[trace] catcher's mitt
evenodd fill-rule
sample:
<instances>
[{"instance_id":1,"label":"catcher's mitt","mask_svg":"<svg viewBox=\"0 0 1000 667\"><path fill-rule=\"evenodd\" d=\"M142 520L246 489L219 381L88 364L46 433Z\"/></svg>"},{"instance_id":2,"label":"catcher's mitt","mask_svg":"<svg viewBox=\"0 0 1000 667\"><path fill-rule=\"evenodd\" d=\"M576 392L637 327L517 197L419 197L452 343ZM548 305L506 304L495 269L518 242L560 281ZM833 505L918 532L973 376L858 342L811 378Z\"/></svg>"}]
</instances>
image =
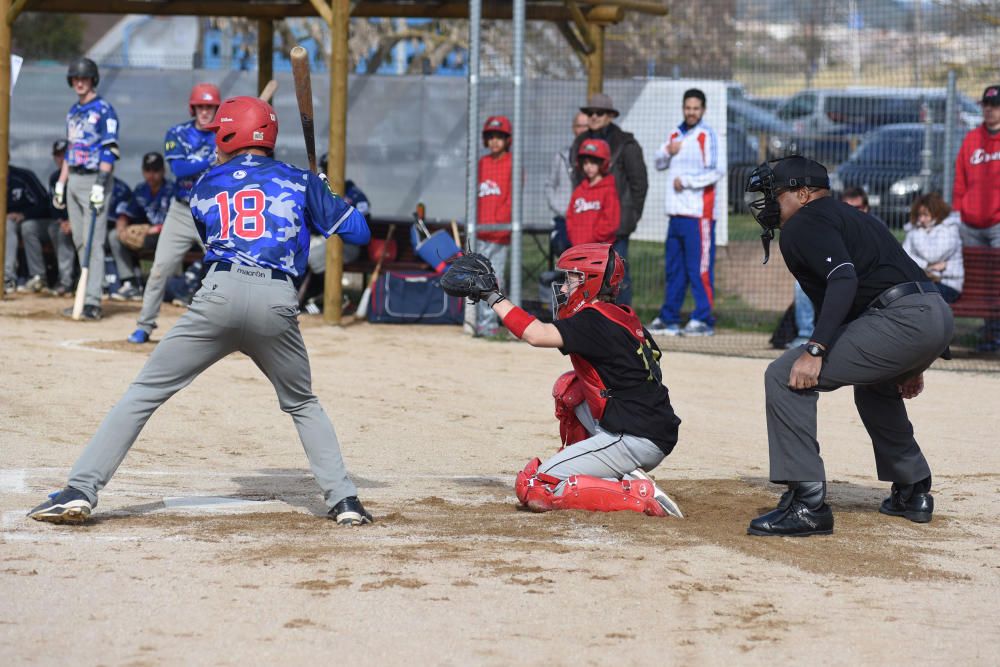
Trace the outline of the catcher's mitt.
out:
<instances>
[{"instance_id":1,"label":"catcher's mitt","mask_svg":"<svg viewBox=\"0 0 1000 667\"><path fill-rule=\"evenodd\" d=\"M139 251L143 249L146 237L151 226L150 224L134 224L126 227L122 233L121 238L122 244L135 251Z\"/></svg>"},{"instance_id":2,"label":"catcher's mitt","mask_svg":"<svg viewBox=\"0 0 1000 667\"><path fill-rule=\"evenodd\" d=\"M445 292L451 296L468 298L473 302L477 302L492 293L499 292L499 288L493 267L488 258L478 253L468 253L455 259L448 270L441 278L441 285Z\"/></svg>"}]
</instances>

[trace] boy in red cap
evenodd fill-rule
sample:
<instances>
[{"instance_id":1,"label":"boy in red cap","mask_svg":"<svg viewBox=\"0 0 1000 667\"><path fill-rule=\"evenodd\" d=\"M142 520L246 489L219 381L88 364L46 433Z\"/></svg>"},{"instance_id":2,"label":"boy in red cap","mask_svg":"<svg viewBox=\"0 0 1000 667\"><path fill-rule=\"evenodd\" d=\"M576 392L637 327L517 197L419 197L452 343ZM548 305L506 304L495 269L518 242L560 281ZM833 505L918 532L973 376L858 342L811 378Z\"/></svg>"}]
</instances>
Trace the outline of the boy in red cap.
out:
<instances>
[{"instance_id":1,"label":"boy in red cap","mask_svg":"<svg viewBox=\"0 0 1000 667\"><path fill-rule=\"evenodd\" d=\"M614 176L608 173L610 165L610 147L606 141L599 139L587 139L581 145L577 158L579 166L586 179L573 191L566 215L567 232L571 246L589 243L614 243L619 226L620 216L620 206Z\"/></svg>"},{"instance_id":2,"label":"boy in red cap","mask_svg":"<svg viewBox=\"0 0 1000 667\"><path fill-rule=\"evenodd\" d=\"M512 159L509 150L512 139L511 123L506 116L490 116L485 122L482 133L483 143L490 153L480 158L478 165L477 251L489 258L495 268L498 281L502 286L505 278L505 269L511 238L510 228L511 214ZM495 335L498 330L498 320L492 310L481 304L477 306L476 323L476 335ZM489 231L491 225L507 225L508 229Z\"/></svg>"}]
</instances>

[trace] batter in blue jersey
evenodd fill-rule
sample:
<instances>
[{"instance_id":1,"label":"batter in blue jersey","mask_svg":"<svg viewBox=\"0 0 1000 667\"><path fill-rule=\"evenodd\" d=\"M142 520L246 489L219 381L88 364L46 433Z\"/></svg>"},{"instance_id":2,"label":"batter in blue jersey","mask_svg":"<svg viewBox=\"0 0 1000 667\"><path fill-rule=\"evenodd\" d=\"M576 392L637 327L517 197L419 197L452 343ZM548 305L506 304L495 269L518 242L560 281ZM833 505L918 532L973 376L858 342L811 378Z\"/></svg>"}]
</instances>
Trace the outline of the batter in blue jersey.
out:
<instances>
[{"instance_id":1,"label":"batter in blue jersey","mask_svg":"<svg viewBox=\"0 0 1000 667\"><path fill-rule=\"evenodd\" d=\"M31 518L56 523L82 523L89 518L100 490L108 483L154 410L217 361L238 350L250 357L275 387L281 409L291 415L329 511L327 516L341 525L362 525L373 520L356 495L357 489L347 474L333 426L312 390L308 357L298 325L298 300L292 277L302 274L308 258L309 229L327 236L335 233L352 243L366 243L371 238L364 217L329 191L322 178L272 159L278 128L276 114L267 102L249 96L224 100L210 128L215 130L219 163L195 185L191 203L208 250L210 268L188 311L157 345L142 371L105 419L72 470L66 487L30 512ZM213 396L217 410L229 409Z\"/></svg>"}]
</instances>

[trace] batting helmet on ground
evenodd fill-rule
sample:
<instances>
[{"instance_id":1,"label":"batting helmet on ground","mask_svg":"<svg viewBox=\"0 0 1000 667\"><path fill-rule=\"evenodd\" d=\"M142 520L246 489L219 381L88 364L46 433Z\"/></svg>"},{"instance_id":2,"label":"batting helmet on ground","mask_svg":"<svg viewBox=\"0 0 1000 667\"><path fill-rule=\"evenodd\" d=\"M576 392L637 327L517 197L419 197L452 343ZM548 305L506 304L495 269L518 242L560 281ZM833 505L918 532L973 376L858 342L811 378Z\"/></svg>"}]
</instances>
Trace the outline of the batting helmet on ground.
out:
<instances>
[{"instance_id":1,"label":"batting helmet on ground","mask_svg":"<svg viewBox=\"0 0 1000 667\"><path fill-rule=\"evenodd\" d=\"M278 123L276 115L270 104L255 97L241 96L227 99L221 103L212 122L206 125L205 129L216 131L216 145L221 152L230 153L242 148L257 147L273 150L278 133Z\"/></svg>"},{"instance_id":2,"label":"batting helmet on ground","mask_svg":"<svg viewBox=\"0 0 1000 667\"><path fill-rule=\"evenodd\" d=\"M71 88L73 84L71 79L75 78L87 78L91 79L95 88L98 86L100 78L97 64L89 58L82 57L75 60L69 65L67 73L67 83Z\"/></svg>"},{"instance_id":3,"label":"batting helmet on ground","mask_svg":"<svg viewBox=\"0 0 1000 667\"><path fill-rule=\"evenodd\" d=\"M218 107L221 103L221 96L218 87L210 83L200 83L194 85L190 92L189 101L189 112L192 117L195 113L194 107L202 105Z\"/></svg>"}]
</instances>

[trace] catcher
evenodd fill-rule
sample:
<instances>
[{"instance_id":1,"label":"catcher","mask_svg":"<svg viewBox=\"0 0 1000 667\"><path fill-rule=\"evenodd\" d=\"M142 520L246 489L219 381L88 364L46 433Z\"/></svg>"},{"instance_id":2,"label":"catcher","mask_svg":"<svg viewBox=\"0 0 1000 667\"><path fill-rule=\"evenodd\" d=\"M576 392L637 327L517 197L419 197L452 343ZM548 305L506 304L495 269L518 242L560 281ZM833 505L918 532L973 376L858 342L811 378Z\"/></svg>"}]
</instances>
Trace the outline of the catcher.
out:
<instances>
[{"instance_id":1,"label":"catcher","mask_svg":"<svg viewBox=\"0 0 1000 667\"><path fill-rule=\"evenodd\" d=\"M535 347L557 348L569 357L575 370L564 374L555 382L553 393L563 447L544 463L536 457L516 476L515 491L519 502L536 512L563 509L606 511L630 510L654 516L683 516L675 503L646 475L670 453L677 442L680 420L672 409L659 365L660 351L631 308L613 304L624 278L625 264L609 243L591 243L574 246L561 255L555 268L564 274L564 280L552 284L554 324L544 323L510 302L499 290L493 267L485 256L473 253L457 258L440 282L448 294L486 302L513 335Z\"/></svg>"}]
</instances>

